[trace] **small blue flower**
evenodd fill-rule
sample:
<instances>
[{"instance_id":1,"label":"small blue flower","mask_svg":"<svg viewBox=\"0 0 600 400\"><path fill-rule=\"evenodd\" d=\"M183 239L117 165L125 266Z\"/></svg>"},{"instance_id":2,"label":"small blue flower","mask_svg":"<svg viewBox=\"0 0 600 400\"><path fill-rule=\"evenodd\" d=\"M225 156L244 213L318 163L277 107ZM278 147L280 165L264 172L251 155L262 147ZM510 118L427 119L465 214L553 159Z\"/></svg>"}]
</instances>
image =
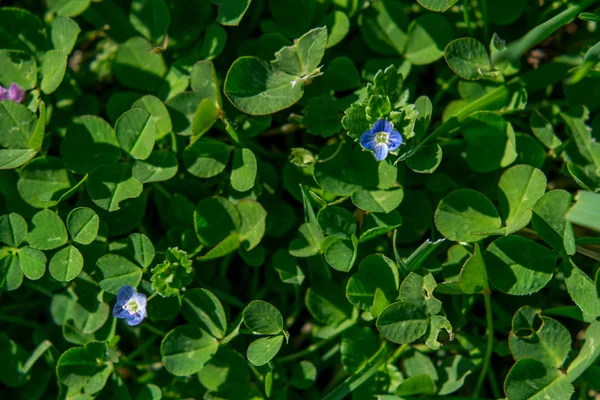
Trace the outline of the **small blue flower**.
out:
<instances>
[{"instance_id":1,"label":"small blue flower","mask_svg":"<svg viewBox=\"0 0 600 400\"><path fill-rule=\"evenodd\" d=\"M398 149L402 143L403 139L400 133L394 130L389 122L383 119L379 119L374 124L371 130L369 130L362 134L360 141L362 146L366 149L373 151L375 156L378 161L382 161L387 157L389 152Z\"/></svg>"},{"instance_id":2,"label":"small blue flower","mask_svg":"<svg viewBox=\"0 0 600 400\"><path fill-rule=\"evenodd\" d=\"M127 324L131 326L135 326L141 323L146 316L147 299L145 294L138 293L130 286L122 286L117 295L117 301L113 309L113 316L122 319L126 319Z\"/></svg>"}]
</instances>

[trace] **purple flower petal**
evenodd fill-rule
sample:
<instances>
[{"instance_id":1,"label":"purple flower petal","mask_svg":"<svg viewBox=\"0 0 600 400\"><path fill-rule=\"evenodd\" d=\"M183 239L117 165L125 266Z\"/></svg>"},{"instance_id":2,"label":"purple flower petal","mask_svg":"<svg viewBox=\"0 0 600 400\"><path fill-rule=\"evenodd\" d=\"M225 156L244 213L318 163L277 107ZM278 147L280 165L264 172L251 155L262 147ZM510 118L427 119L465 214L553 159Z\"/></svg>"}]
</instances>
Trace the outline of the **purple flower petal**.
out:
<instances>
[{"instance_id":1,"label":"purple flower petal","mask_svg":"<svg viewBox=\"0 0 600 400\"><path fill-rule=\"evenodd\" d=\"M385 144L379 143L381 144L376 144L373 151L375 156L378 161L382 161L387 157L389 149L387 145Z\"/></svg>"},{"instance_id":2,"label":"purple flower petal","mask_svg":"<svg viewBox=\"0 0 600 400\"><path fill-rule=\"evenodd\" d=\"M117 295L117 302L126 302L133 297L136 292L135 291L131 286L124 286L122 287L121 287Z\"/></svg>"},{"instance_id":3,"label":"purple flower petal","mask_svg":"<svg viewBox=\"0 0 600 400\"><path fill-rule=\"evenodd\" d=\"M403 139L400 133L396 131L392 131L389 136L388 141L389 150L392 151L397 150L395 149L399 148L403 141Z\"/></svg>"},{"instance_id":4,"label":"purple flower petal","mask_svg":"<svg viewBox=\"0 0 600 400\"><path fill-rule=\"evenodd\" d=\"M374 124L372 128L372 132L376 133L379 132L385 132L389 133L393 132L393 129L391 125L387 120L383 119L378 119Z\"/></svg>"},{"instance_id":5,"label":"purple flower petal","mask_svg":"<svg viewBox=\"0 0 600 400\"><path fill-rule=\"evenodd\" d=\"M11 83L11 85L9 89L9 93L8 95L10 100L17 102L21 102L24 98L25 92L20 86L15 83Z\"/></svg>"},{"instance_id":6,"label":"purple flower petal","mask_svg":"<svg viewBox=\"0 0 600 400\"><path fill-rule=\"evenodd\" d=\"M0 87L0 101L7 100L9 99L9 90L1 86Z\"/></svg>"},{"instance_id":7,"label":"purple flower petal","mask_svg":"<svg viewBox=\"0 0 600 400\"><path fill-rule=\"evenodd\" d=\"M360 139L360 143L364 148L369 150L373 150L376 144L375 137L375 132L370 130L363 133Z\"/></svg>"},{"instance_id":8,"label":"purple flower petal","mask_svg":"<svg viewBox=\"0 0 600 400\"><path fill-rule=\"evenodd\" d=\"M134 295L140 309L145 311L146 310L147 302L147 296L141 293L137 293Z\"/></svg>"}]
</instances>

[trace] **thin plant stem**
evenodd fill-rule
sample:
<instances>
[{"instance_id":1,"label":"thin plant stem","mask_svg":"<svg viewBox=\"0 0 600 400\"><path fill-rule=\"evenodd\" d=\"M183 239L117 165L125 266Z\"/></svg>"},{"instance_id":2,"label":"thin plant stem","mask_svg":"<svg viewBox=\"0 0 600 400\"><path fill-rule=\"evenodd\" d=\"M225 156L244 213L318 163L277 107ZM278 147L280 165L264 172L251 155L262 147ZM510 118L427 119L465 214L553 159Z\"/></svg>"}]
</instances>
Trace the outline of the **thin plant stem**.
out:
<instances>
[{"instance_id":1,"label":"thin plant stem","mask_svg":"<svg viewBox=\"0 0 600 400\"><path fill-rule=\"evenodd\" d=\"M483 386L490 363L493 350L494 336L494 331L492 310L491 301L491 292L489 289L485 289L483 293L485 305L487 326L487 342L486 349L483 361L482 367L473 396L475 398L477 398Z\"/></svg>"},{"instance_id":2,"label":"thin plant stem","mask_svg":"<svg viewBox=\"0 0 600 400\"><path fill-rule=\"evenodd\" d=\"M465 23L470 36L473 37L474 33L471 25L470 10L469 4L470 0L463 0L463 14Z\"/></svg>"},{"instance_id":3,"label":"thin plant stem","mask_svg":"<svg viewBox=\"0 0 600 400\"><path fill-rule=\"evenodd\" d=\"M572 5L565 10L554 17L532 29L520 39L509 45L505 51L497 53L492 59L492 63L496 65L505 61L514 61L518 59L528 51L548 37L557 30L593 4L597 3L600 0L583 0L577 4ZM482 11L486 6L486 1L484 0L482 4ZM486 14L484 11L484 19Z\"/></svg>"},{"instance_id":4,"label":"thin plant stem","mask_svg":"<svg viewBox=\"0 0 600 400\"><path fill-rule=\"evenodd\" d=\"M162 336L164 337L166 334L167 333L153 326L148 323L144 323L144 324L139 325L145 328L149 331L157 335Z\"/></svg>"},{"instance_id":5,"label":"thin plant stem","mask_svg":"<svg viewBox=\"0 0 600 400\"><path fill-rule=\"evenodd\" d=\"M481 9L483 21L483 30L484 42L488 43L489 39L489 17L487 0L480 0L481 2Z\"/></svg>"},{"instance_id":6,"label":"thin plant stem","mask_svg":"<svg viewBox=\"0 0 600 400\"><path fill-rule=\"evenodd\" d=\"M336 339L337 335L308 346L306 349L277 359L278 362L283 363L288 363L305 357L317 351L323 347L330 343L335 339Z\"/></svg>"},{"instance_id":7,"label":"thin plant stem","mask_svg":"<svg viewBox=\"0 0 600 400\"><path fill-rule=\"evenodd\" d=\"M158 293L159 292L154 292L154 293L150 295L147 299L147 303L148 302L154 298Z\"/></svg>"}]
</instances>

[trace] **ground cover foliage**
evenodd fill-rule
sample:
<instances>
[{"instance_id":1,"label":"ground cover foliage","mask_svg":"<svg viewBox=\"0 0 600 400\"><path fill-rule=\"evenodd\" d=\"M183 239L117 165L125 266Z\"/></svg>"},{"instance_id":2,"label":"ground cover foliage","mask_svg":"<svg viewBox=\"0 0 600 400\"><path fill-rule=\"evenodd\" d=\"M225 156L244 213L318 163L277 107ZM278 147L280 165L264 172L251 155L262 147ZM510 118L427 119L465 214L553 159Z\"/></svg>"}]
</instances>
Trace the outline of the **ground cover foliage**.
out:
<instances>
[{"instance_id":1,"label":"ground cover foliage","mask_svg":"<svg viewBox=\"0 0 600 400\"><path fill-rule=\"evenodd\" d=\"M600 393L600 101L599 0L491 0L16 0L1 3L0 25L0 399L328 399L588 399Z\"/></svg>"}]
</instances>

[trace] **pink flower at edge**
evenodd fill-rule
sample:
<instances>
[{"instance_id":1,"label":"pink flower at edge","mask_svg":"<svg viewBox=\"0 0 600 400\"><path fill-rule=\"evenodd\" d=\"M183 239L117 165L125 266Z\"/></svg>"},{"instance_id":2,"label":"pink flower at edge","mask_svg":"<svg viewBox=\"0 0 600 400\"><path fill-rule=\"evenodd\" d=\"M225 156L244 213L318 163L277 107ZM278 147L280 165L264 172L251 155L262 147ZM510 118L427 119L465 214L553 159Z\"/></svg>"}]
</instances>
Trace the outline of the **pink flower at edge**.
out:
<instances>
[{"instance_id":1,"label":"pink flower at edge","mask_svg":"<svg viewBox=\"0 0 600 400\"><path fill-rule=\"evenodd\" d=\"M11 100L17 102L21 102L25 95L25 91L17 84L13 82L8 89L4 88L5 87L0 86L0 101L7 100Z\"/></svg>"}]
</instances>

